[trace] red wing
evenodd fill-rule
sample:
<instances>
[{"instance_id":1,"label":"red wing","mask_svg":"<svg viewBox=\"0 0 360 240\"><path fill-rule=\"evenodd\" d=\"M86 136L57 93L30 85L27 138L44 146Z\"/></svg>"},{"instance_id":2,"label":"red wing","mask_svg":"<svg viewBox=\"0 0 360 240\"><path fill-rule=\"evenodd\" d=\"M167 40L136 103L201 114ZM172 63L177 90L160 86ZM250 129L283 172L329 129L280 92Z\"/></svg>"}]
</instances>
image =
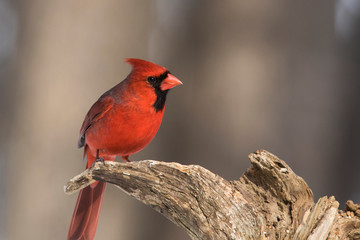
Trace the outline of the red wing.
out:
<instances>
[{"instance_id":1,"label":"red wing","mask_svg":"<svg viewBox=\"0 0 360 240\"><path fill-rule=\"evenodd\" d=\"M111 96L107 95L100 97L98 101L94 103L94 104L90 109L85 118L80 131L80 135L78 143L78 147L80 148L84 146L85 144L85 134L88 128L101 118L112 108L114 103L114 99Z\"/></svg>"}]
</instances>

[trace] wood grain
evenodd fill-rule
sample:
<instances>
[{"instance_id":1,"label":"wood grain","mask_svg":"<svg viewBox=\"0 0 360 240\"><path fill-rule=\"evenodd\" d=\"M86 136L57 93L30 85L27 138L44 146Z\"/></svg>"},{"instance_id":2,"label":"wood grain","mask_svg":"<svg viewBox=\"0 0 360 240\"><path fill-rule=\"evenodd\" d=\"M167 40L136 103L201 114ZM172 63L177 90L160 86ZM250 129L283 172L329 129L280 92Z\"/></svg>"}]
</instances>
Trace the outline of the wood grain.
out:
<instances>
[{"instance_id":1,"label":"wood grain","mask_svg":"<svg viewBox=\"0 0 360 240\"><path fill-rule=\"evenodd\" d=\"M239 180L228 181L204 168L197 165L187 165L149 160L128 163L108 162L97 162L92 167L69 181L65 187L65 192L70 194L83 188L95 181L104 181L113 184L145 204L150 206L186 231L192 239L316 239L360 239L360 218L354 214L348 218L338 211L338 204L333 197L322 197L315 205L312 192L304 180L295 174L285 162L274 155L264 150L259 150L249 156L252 165Z\"/></svg>"}]
</instances>

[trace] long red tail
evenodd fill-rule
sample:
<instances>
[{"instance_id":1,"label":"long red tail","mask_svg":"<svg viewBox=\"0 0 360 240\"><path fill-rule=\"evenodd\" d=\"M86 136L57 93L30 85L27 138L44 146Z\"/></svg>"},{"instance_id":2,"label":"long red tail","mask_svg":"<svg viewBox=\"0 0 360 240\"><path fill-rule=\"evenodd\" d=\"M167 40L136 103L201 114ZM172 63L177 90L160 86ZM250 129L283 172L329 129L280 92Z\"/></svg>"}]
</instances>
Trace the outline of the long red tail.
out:
<instances>
[{"instance_id":1,"label":"long red tail","mask_svg":"<svg viewBox=\"0 0 360 240\"><path fill-rule=\"evenodd\" d=\"M99 215L104 194L106 186L106 183L102 182L96 182L80 191L78 197L74 212L72 218L69 230L67 240L93 240L95 236ZM89 154L87 154L88 162L88 168L94 162L95 158Z\"/></svg>"},{"instance_id":2,"label":"long red tail","mask_svg":"<svg viewBox=\"0 0 360 240\"><path fill-rule=\"evenodd\" d=\"M106 183L102 182L98 182L95 187L89 186L81 190L78 197L75 209L73 215L68 235L68 240L90 240L94 239L95 235L101 206L105 190Z\"/></svg>"}]
</instances>

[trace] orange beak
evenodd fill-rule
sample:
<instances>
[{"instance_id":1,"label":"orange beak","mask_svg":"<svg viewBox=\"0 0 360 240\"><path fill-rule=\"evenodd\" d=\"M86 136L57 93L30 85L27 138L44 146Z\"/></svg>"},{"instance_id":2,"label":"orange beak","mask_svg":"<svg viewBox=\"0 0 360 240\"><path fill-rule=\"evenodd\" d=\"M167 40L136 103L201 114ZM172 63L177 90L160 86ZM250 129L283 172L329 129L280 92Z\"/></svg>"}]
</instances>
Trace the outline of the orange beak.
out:
<instances>
[{"instance_id":1,"label":"orange beak","mask_svg":"<svg viewBox=\"0 0 360 240\"><path fill-rule=\"evenodd\" d=\"M168 90L179 85L184 84L181 81L171 74L168 74L167 78L163 80L160 86L161 90L163 91Z\"/></svg>"}]
</instances>

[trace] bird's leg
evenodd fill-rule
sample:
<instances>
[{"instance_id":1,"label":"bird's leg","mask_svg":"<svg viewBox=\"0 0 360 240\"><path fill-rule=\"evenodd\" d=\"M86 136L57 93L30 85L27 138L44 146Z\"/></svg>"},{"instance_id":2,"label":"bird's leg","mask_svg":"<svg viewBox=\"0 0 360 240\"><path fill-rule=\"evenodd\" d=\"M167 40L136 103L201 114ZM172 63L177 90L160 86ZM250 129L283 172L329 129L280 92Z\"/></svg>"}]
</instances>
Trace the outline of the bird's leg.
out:
<instances>
[{"instance_id":1,"label":"bird's leg","mask_svg":"<svg viewBox=\"0 0 360 240\"><path fill-rule=\"evenodd\" d=\"M131 162L129 159L129 155L124 155L126 156L121 156L124 162Z\"/></svg>"},{"instance_id":2,"label":"bird's leg","mask_svg":"<svg viewBox=\"0 0 360 240\"><path fill-rule=\"evenodd\" d=\"M96 157L94 162L92 163L91 167L93 167L96 162L100 162L104 163L104 158L101 157L100 159L99 154L99 149L97 149Z\"/></svg>"},{"instance_id":3,"label":"bird's leg","mask_svg":"<svg viewBox=\"0 0 360 240\"><path fill-rule=\"evenodd\" d=\"M99 154L99 149L97 149L97 152L95 162L100 162L104 163L104 158L101 157L100 159Z\"/></svg>"}]
</instances>

